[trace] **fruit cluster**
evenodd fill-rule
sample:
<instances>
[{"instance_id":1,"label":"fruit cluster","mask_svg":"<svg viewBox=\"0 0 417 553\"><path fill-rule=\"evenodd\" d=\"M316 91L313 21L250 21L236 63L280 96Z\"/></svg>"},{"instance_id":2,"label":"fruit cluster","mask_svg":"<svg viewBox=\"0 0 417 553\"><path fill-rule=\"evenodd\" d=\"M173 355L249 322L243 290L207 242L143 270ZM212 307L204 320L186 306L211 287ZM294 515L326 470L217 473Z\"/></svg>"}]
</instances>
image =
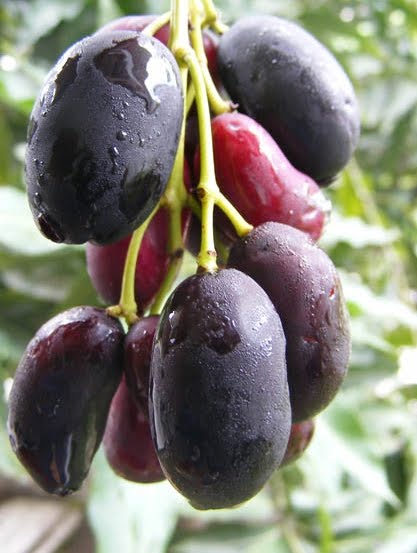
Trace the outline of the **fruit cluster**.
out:
<instances>
[{"instance_id":1,"label":"fruit cluster","mask_svg":"<svg viewBox=\"0 0 417 553\"><path fill-rule=\"evenodd\" d=\"M333 180L351 157L359 136L359 114L352 86L340 65L323 45L296 24L273 16L243 18L229 28L221 23L212 1L173 0L171 12L158 17L137 15L117 19L71 47L52 69L34 107L28 133L26 172L29 202L38 227L50 240L72 244L86 243L87 269L97 292L110 308L75 307L56 316L42 326L29 344L18 367L9 399L8 431L14 452L38 484L49 492L64 495L80 488L101 441L110 465L121 476L139 483L167 479L198 509L234 507L257 493L275 470L300 456L313 435L314 417L332 401L346 374L350 347L349 326L339 278L331 260L317 244L331 208L322 188ZM197 256L197 272L175 285L185 248Z\"/></svg>"}]
</instances>

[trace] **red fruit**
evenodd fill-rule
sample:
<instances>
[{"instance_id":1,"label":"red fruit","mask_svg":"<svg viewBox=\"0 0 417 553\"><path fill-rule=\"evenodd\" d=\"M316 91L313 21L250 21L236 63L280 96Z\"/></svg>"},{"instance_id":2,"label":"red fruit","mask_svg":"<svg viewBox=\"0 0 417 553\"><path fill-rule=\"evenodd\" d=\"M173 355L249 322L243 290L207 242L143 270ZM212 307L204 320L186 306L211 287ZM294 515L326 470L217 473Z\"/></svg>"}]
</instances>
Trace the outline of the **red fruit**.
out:
<instances>
[{"instance_id":1,"label":"red fruit","mask_svg":"<svg viewBox=\"0 0 417 553\"><path fill-rule=\"evenodd\" d=\"M135 276L135 296L139 311L143 310L152 301L163 281L168 267L169 257L167 250L167 244L169 229L168 212L164 209L159 209L152 220L143 238L139 253ZM86 252L88 273L96 290L106 303L114 304L119 301L121 289L124 264L131 237L130 236L112 244L103 246L87 243Z\"/></svg>"},{"instance_id":2,"label":"red fruit","mask_svg":"<svg viewBox=\"0 0 417 553\"><path fill-rule=\"evenodd\" d=\"M148 419L148 405L149 377L153 340L154 336L159 320L159 316L149 316L141 319L131 326L125 340L124 347L124 367L126 382L132 397L138 407Z\"/></svg>"},{"instance_id":3,"label":"red fruit","mask_svg":"<svg viewBox=\"0 0 417 553\"><path fill-rule=\"evenodd\" d=\"M270 221L283 223L299 229L310 235L315 241L320 237L329 209L329 203L316 183L310 178L293 167L267 131L251 118L239 113L228 113L215 117L212 121L213 142L217 182L222 192L233 204L247 221L255 226ZM230 235L230 227L225 225L222 217L215 223Z\"/></svg>"},{"instance_id":4,"label":"red fruit","mask_svg":"<svg viewBox=\"0 0 417 553\"><path fill-rule=\"evenodd\" d=\"M281 467L285 466L295 461L304 453L311 441L315 430L315 424L313 418L299 423L292 424L291 429L290 436L285 454L280 466Z\"/></svg>"},{"instance_id":5,"label":"red fruit","mask_svg":"<svg viewBox=\"0 0 417 553\"><path fill-rule=\"evenodd\" d=\"M161 469L154 447L151 436L149 424L142 411L138 409L129 392L124 379L123 378L112 401L103 440L104 449L107 460L116 474L128 480L143 483L148 483L162 481L165 477Z\"/></svg>"}]
</instances>

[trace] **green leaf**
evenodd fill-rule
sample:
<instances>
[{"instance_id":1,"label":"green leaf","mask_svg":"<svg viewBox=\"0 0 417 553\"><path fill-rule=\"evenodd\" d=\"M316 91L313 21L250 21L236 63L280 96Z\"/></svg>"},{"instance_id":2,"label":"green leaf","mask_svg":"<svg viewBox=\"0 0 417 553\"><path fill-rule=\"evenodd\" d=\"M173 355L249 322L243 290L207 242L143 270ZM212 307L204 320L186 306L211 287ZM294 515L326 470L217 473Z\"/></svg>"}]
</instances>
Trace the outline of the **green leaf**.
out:
<instances>
[{"instance_id":1,"label":"green leaf","mask_svg":"<svg viewBox=\"0 0 417 553\"><path fill-rule=\"evenodd\" d=\"M143 485L128 482L116 476L108 465L101 449L95 459L92 472L90 495L87 510L90 523L95 532L97 543L97 553L113 553L117 551L125 553L163 553L174 531L183 499L173 489L167 482Z\"/></svg>"},{"instance_id":2,"label":"green leaf","mask_svg":"<svg viewBox=\"0 0 417 553\"><path fill-rule=\"evenodd\" d=\"M37 255L55 252L67 246L64 245L58 245L46 239L37 228L34 222L29 207L26 195L22 192L10 186L0 186L0 248L23 255Z\"/></svg>"}]
</instances>

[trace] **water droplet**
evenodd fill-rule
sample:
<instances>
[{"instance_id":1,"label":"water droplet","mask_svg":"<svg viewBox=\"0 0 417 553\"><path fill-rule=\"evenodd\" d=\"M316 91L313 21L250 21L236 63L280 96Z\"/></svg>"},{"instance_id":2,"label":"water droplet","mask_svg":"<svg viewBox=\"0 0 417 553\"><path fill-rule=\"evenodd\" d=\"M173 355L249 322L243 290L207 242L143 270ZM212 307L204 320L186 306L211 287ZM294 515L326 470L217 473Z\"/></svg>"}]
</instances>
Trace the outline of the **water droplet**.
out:
<instances>
[{"instance_id":1,"label":"water droplet","mask_svg":"<svg viewBox=\"0 0 417 553\"><path fill-rule=\"evenodd\" d=\"M125 141L127 138L127 132L121 130L116 133L116 139L120 141Z\"/></svg>"}]
</instances>

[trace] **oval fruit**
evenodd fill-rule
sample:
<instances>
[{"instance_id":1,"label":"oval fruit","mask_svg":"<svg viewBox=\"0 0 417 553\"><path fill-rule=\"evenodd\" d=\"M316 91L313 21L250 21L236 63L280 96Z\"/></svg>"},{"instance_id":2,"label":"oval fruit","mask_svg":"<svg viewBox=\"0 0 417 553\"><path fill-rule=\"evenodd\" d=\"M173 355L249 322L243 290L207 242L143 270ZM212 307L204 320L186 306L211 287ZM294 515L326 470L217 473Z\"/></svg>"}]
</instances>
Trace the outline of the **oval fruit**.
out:
<instances>
[{"instance_id":1,"label":"oval fruit","mask_svg":"<svg viewBox=\"0 0 417 553\"><path fill-rule=\"evenodd\" d=\"M88 37L75 44L64 54L50 73L33 109L28 137L26 157L26 176L30 206L39 229L54 242L81 243L88 241L104 244L116 241L140 226L157 204L167 184L172 168L178 144L183 110L183 101L178 67L170 51L157 40L131 31L113 31Z\"/></svg>"},{"instance_id":2,"label":"oval fruit","mask_svg":"<svg viewBox=\"0 0 417 553\"><path fill-rule=\"evenodd\" d=\"M153 342L156 330L159 320L159 316L148 316L140 319L133 325L130 328L126 336L124 347L124 370L126 379L126 383L131 395L137 406L143 412L145 417L148 418L149 406L148 407L149 387L149 379Z\"/></svg>"},{"instance_id":3,"label":"oval fruit","mask_svg":"<svg viewBox=\"0 0 417 553\"><path fill-rule=\"evenodd\" d=\"M301 27L287 20L272 16L248 16L237 21L220 39L218 51L218 60L220 76L233 101L238 103L239 110L256 120L270 133L295 168L323 183L331 181L349 160L358 142L360 125L358 105L351 82L341 66L327 48Z\"/></svg>"},{"instance_id":4,"label":"oval fruit","mask_svg":"<svg viewBox=\"0 0 417 553\"><path fill-rule=\"evenodd\" d=\"M257 226L268 221L280 222L294 227L305 232L315 241L320 237L330 209L329 203L318 186L309 176L305 175L293 167L268 132L260 125L248 116L236 112L219 115L212 120L213 149L215 162L216 180L221 191L232 203L240 213L250 224ZM230 234L230 224L224 225L225 218L217 217L216 226L226 235Z\"/></svg>"},{"instance_id":5,"label":"oval fruit","mask_svg":"<svg viewBox=\"0 0 417 553\"><path fill-rule=\"evenodd\" d=\"M231 250L227 265L248 274L266 291L281 319L286 339L286 359L292 411L292 422L298 422L310 418L325 408L336 394L342 383L347 370L350 352L350 337L348 316L337 271L330 258L301 231L279 223L270 222L259 226L235 243Z\"/></svg>"},{"instance_id":6,"label":"oval fruit","mask_svg":"<svg viewBox=\"0 0 417 553\"><path fill-rule=\"evenodd\" d=\"M40 328L28 345L17 369L9 400L8 430L12 447L20 461L38 484L47 492L65 495L78 489L87 475L92 460L102 438L111 401L122 376L122 363L124 332L120 323L106 314L104 310L85 306L70 309L51 319Z\"/></svg>"},{"instance_id":7,"label":"oval fruit","mask_svg":"<svg viewBox=\"0 0 417 553\"><path fill-rule=\"evenodd\" d=\"M152 434L162 469L173 485L198 509L213 509L231 507L249 499L258 492L281 462L287 445L291 421L285 362L285 340L279 317L265 293L254 281L239 271L224 269L214 273L207 273L191 276L176 288L165 305L155 339L151 365L150 400L150 418Z\"/></svg>"},{"instance_id":8,"label":"oval fruit","mask_svg":"<svg viewBox=\"0 0 417 553\"><path fill-rule=\"evenodd\" d=\"M161 469L152 440L148 418L141 409L137 407L131 395L124 379L123 378L112 401L103 438L104 451L108 462L116 474L130 481L141 483L149 483L163 481L165 477Z\"/></svg>"}]
</instances>

